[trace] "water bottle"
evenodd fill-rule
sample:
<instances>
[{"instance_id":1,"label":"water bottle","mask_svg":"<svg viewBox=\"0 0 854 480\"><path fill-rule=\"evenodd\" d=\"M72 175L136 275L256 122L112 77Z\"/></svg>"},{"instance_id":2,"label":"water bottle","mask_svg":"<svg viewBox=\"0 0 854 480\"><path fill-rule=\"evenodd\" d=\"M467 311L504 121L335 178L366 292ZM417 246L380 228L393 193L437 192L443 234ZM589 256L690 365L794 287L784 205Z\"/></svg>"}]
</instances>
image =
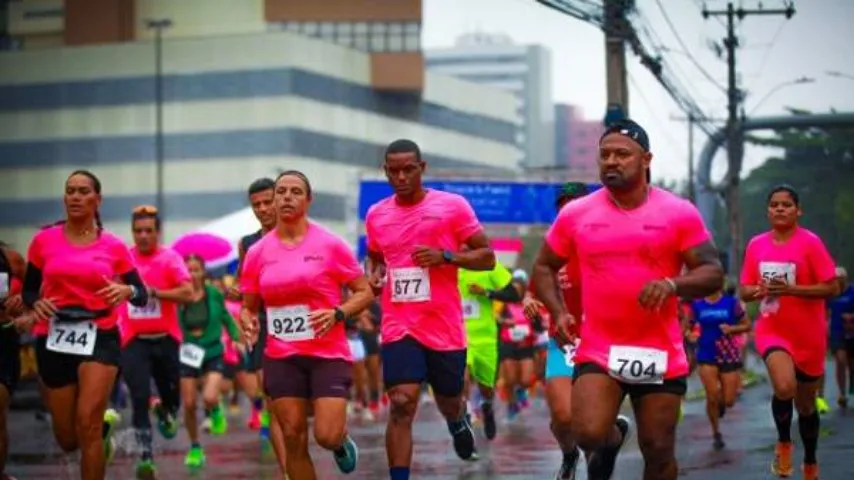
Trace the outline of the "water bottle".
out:
<instances>
[{"instance_id":1,"label":"water bottle","mask_svg":"<svg viewBox=\"0 0 854 480\"><path fill-rule=\"evenodd\" d=\"M761 314L766 315L776 314L779 310L780 306L779 299L778 297L767 296L761 301L759 309Z\"/></svg>"}]
</instances>

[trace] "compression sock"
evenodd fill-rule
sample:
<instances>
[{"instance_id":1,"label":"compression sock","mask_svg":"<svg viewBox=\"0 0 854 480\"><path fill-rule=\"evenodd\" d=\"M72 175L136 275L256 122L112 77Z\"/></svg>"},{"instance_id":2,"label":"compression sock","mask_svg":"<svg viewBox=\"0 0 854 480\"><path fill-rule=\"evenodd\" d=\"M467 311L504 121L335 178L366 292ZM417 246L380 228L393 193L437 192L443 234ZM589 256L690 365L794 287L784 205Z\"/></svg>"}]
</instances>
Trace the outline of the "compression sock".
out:
<instances>
[{"instance_id":1,"label":"compression sock","mask_svg":"<svg viewBox=\"0 0 854 480\"><path fill-rule=\"evenodd\" d=\"M778 442L791 442L791 423L793 411L793 400L781 400L775 396L772 399L771 407L774 420L778 433Z\"/></svg>"}]
</instances>

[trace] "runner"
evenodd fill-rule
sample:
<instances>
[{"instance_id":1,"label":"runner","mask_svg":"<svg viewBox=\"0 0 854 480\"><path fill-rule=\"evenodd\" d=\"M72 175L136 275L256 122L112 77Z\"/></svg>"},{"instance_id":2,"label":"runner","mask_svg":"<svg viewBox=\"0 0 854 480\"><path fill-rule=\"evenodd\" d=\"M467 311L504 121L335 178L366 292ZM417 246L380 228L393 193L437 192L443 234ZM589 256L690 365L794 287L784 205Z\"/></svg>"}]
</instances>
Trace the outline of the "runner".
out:
<instances>
[{"instance_id":1,"label":"runner","mask_svg":"<svg viewBox=\"0 0 854 480\"><path fill-rule=\"evenodd\" d=\"M260 330L258 340L251 352L246 356L248 363L245 370L249 373L255 373L255 381L252 380L252 375L247 375L245 391L252 401L252 410L249 422L249 429L259 429L262 441L270 440L277 458L280 462L280 471L285 471L285 463L286 458L283 433L281 427L269 409L265 407L264 395L261 388L263 381L262 363L267 335L266 331L267 323L265 319L266 309L262 306L259 311L260 319ZM255 181L249 186L248 193L249 201L252 209L261 226L257 232L243 237L239 243L239 260L237 275L239 279L246 253L252 245L258 241L276 226L277 217L274 204L275 181L269 178L262 178ZM232 289L233 296L240 298L239 289Z\"/></svg>"},{"instance_id":2,"label":"runner","mask_svg":"<svg viewBox=\"0 0 854 480\"><path fill-rule=\"evenodd\" d=\"M379 321L381 317L381 313L379 307L379 303L375 300L362 314L365 318L362 324L365 328L361 328L360 332L365 350L365 360L367 376L369 403L369 409L371 416L375 419L379 413L382 388L383 383L381 373L379 328Z\"/></svg>"},{"instance_id":3,"label":"runner","mask_svg":"<svg viewBox=\"0 0 854 480\"><path fill-rule=\"evenodd\" d=\"M345 330L353 361L352 372L352 384L348 414L350 411L363 420L372 420L373 416L369 408L367 367L365 361L366 355L365 348L360 331L366 328L365 322L369 321L366 316L368 310L364 310L355 316L349 317L345 323ZM346 300L346 294L341 300Z\"/></svg>"},{"instance_id":4,"label":"runner","mask_svg":"<svg viewBox=\"0 0 854 480\"><path fill-rule=\"evenodd\" d=\"M500 365L507 404L508 421L513 421L521 410L528 407L528 388L536 382L534 366L535 341L541 328L525 315L523 305L519 303L503 303L501 312L500 345ZM518 298L522 297L528 286L528 275L522 270L515 270L512 275L512 284Z\"/></svg>"},{"instance_id":5,"label":"runner","mask_svg":"<svg viewBox=\"0 0 854 480\"><path fill-rule=\"evenodd\" d=\"M112 432L119 415L105 409L117 375L121 354L118 330L118 306L128 300L134 307L144 307L148 301L147 290L134 266L129 250L118 237L104 230L100 221L101 183L91 172L79 170L72 173L66 181L64 198L66 219L46 227L37 233L30 244L22 296L25 304L34 311L37 363L55 438L66 454L81 449L80 471L82 480L102 480L113 452Z\"/></svg>"},{"instance_id":6,"label":"runner","mask_svg":"<svg viewBox=\"0 0 854 480\"><path fill-rule=\"evenodd\" d=\"M23 303L20 292L25 269L25 262L20 254L11 249L7 244L0 242L0 480L15 480L5 472L5 468L8 451L7 414L11 399L18 381L20 373L20 348L19 337L14 320L23 313Z\"/></svg>"},{"instance_id":7,"label":"runner","mask_svg":"<svg viewBox=\"0 0 854 480\"><path fill-rule=\"evenodd\" d=\"M382 290L383 317L381 321L383 376L390 401L389 423L386 432L386 446L391 480L409 479L412 456L412 425L418 406L422 381L430 384L440 411L447 421L457 455L464 460L477 459L473 433L462 397L466 362L466 343L459 292L457 288L457 267L473 270L491 270L495 265L495 257L488 240L471 207L462 196L422 187L422 177L426 167L417 144L409 140L396 140L387 147L384 157L385 174L396 193L370 207L366 220L370 281L375 291ZM471 250L459 252L461 245L467 245ZM382 288L386 276L390 288Z\"/></svg>"},{"instance_id":8,"label":"runner","mask_svg":"<svg viewBox=\"0 0 854 480\"><path fill-rule=\"evenodd\" d=\"M182 336L178 320L178 303L190 302L192 295L191 279L183 260L176 252L159 244L161 223L156 206L141 206L134 209L131 219L134 244L131 253L143 279L148 286L149 303L143 307L123 306L120 310L120 319L122 343L122 375L130 393L133 412L132 422L137 443L142 453L136 468L138 478L154 478L156 469L153 456L152 427L149 412L152 393L151 380L156 384L159 398L152 408L158 420L158 429L164 438L173 439L178 431L177 412L180 405L179 388L179 347Z\"/></svg>"},{"instance_id":9,"label":"runner","mask_svg":"<svg viewBox=\"0 0 854 480\"><path fill-rule=\"evenodd\" d=\"M797 225L802 212L798 194L790 186L778 186L768 194L767 214L772 227L770 231L754 236L747 245L741 277L741 297L746 301L761 301L759 318L754 333L756 348L766 363L774 394L771 407L778 434L772 473L783 478L793 474L792 459L793 446L790 431L794 404L798 412L798 426L804 446L803 474L805 480L817 480L819 471L816 456L820 422L815 400L820 379L824 372L827 338L825 300L838 294L835 265L819 236Z\"/></svg>"},{"instance_id":10,"label":"runner","mask_svg":"<svg viewBox=\"0 0 854 480\"><path fill-rule=\"evenodd\" d=\"M750 322L739 299L721 292L717 292L703 299L694 300L690 311L686 336L690 335L696 325L700 326L700 334L697 340L696 360L699 365L699 373L706 395L706 411L713 432L713 445L716 450L724 449L725 445L719 429L719 419L723 417L727 409L734 405L741 380L742 359L736 337L750 330Z\"/></svg>"},{"instance_id":11,"label":"runner","mask_svg":"<svg viewBox=\"0 0 854 480\"><path fill-rule=\"evenodd\" d=\"M272 407L283 426L288 461L286 475L291 479L314 480L317 476L308 449L308 412L311 407L314 414L314 438L321 447L333 452L335 461L341 473L351 473L358 463L358 448L347 433L347 400L352 380L352 356L345 332L345 319L361 312L372 302L373 296L362 269L348 245L334 234L306 218L313 197L309 180L300 171L285 171L276 180L276 209L278 220L276 228L247 252L241 278L241 288L243 295L242 324L250 340L257 340L262 299L267 312L269 338L264 351L264 388L272 400ZM341 304L344 287L353 293Z\"/></svg>"},{"instance_id":12,"label":"runner","mask_svg":"<svg viewBox=\"0 0 854 480\"><path fill-rule=\"evenodd\" d=\"M560 347L555 339L555 333L552 322L549 322L549 341L546 362L546 395L551 418L551 429L563 453L561 466L555 480L574 480L577 462L580 456L578 448L571 431L572 421L572 378L574 370L573 347L569 347L565 350ZM571 261L559 270L557 278L567 312L580 322L582 318L580 274L577 261ZM558 212L568 203L584 197L589 193L586 185L579 182L570 182L563 185L559 191L556 201L556 208ZM525 313L529 318L544 317L543 306L529 291L524 301ZM577 325L571 333L577 336L580 332Z\"/></svg>"},{"instance_id":13,"label":"runner","mask_svg":"<svg viewBox=\"0 0 854 480\"><path fill-rule=\"evenodd\" d=\"M179 320L183 335L183 342L179 350L180 366L180 385L184 414L184 422L191 444L190 448L185 458L185 465L192 468L204 467L206 459L199 440L197 414L197 393L201 386L202 398L206 414L211 420L210 432L215 435L224 435L227 430L227 418L220 400L220 384L224 369L222 336L223 328L227 330L233 342L241 342L240 330L226 308L223 294L213 286L206 283L205 261L196 255L190 255L185 260L192 279L192 293L191 302L181 306L179 313Z\"/></svg>"},{"instance_id":14,"label":"runner","mask_svg":"<svg viewBox=\"0 0 854 480\"><path fill-rule=\"evenodd\" d=\"M473 271L460 268L458 272L458 287L460 294L468 344L466 364L466 398L471 401L470 387L472 382L476 384L481 404L477 407L483 421L485 437L490 440L494 438L497 430L493 403L499 364L498 321L493 309L493 299L508 302L519 302L521 298L512 284L512 274L497 261L495 267L487 271Z\"/></svg>"},{"instance_id":15,"label":"runner","mask_svg":"<svg viewBox=\"0 0 854 480\"><path fill-rule=\"evenodd\" d=\"M839 266L836 270L840 291L840 295L830 300L828 306L830 313L830 337L829 346L835 361L835 375L839 393L837 403L843 410L848 408L848 395L854 395L854 285L848 284L848 277L845 269Z\"/></svg>"},{"instance_id":16,"label":"runner","mask_svg":"<svg viewBox=\"0 0 854 480\"><path fill-rule=\"evenodd\" d=\"M685 392L688 368L677 311L678 297L704 297L723 287L723 272L717 252L695 206L665 190L649 186L649 165L652 157L646 132L633 121L625 120L608 127L600 140L600 175L604 188L565 206L549 230L534 266L536 294L548 309L555 326L555 337L561 347L576 340L570 329L578 322L567 310L559 294L556 275L571 256L577 256L581 277L584 320L580 327L583 340L576 351L572 405L572 433L582 450L593 453L588 458L588 478L611 479L618 453L629 434L630 422L618 414L623 398L629 394L638 424L639 446L645 462L644 478L672 480L678 476L674 442L682 396ZM688 272L680 276L684 264Z\"/></svg>"}]
</instances>

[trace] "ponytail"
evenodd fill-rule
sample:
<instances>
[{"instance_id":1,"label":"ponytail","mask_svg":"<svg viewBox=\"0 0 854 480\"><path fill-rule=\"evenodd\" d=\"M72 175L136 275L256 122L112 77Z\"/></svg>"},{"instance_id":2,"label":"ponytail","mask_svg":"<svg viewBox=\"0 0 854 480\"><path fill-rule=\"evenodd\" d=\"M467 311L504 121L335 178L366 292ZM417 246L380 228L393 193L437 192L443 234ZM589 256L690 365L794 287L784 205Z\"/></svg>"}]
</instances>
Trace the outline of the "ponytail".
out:
<instances>
[{"instance_id":1,"label":"ponytail","mask_svg":"<svg viewBox=\"0 0 854 480\"><path fill-rule=\"evenodd\" d=\"M100 237L103 231L103 223L100 214L99 209L96 209L94 219L95 217L96 231L96 237Z\"/></svg>"}]
</instances>

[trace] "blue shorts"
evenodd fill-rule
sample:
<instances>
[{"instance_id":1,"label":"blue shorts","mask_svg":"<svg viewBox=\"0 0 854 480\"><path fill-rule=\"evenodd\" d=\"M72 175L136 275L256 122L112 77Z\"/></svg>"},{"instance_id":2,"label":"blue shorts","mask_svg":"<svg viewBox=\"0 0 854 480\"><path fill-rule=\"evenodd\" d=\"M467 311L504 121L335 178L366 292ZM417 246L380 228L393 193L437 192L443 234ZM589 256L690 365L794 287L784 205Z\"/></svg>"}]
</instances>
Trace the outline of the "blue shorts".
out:
<instances>
[{"instance_id":1,"label":"blue shorts","mask_svg":"<svg viewBox=\"0 0 854 480\"><path fill-rule=\"evenodd\" d=\"M396 341L382 344L381 352L384 385L386 389L403 384L420 384L426 381L432 388L436 395L447 397L457 397L463 392L467 353L466 349L446 351L440 351L429 349L410 336L406 336Z\"/></svg>"},{"instance_id":2,"label":"blue shorts","mask_svg":"<svg viewBox=\"0 0 854 480\"><path fill-rule=\"evenodd\" d=\"M567 364L564 351L559 347L554 339L550 339L548 345L545 378L547 379L561 377L568 377L572 378L574 373L574 367Z\"/></svg>"}]
</instances>

